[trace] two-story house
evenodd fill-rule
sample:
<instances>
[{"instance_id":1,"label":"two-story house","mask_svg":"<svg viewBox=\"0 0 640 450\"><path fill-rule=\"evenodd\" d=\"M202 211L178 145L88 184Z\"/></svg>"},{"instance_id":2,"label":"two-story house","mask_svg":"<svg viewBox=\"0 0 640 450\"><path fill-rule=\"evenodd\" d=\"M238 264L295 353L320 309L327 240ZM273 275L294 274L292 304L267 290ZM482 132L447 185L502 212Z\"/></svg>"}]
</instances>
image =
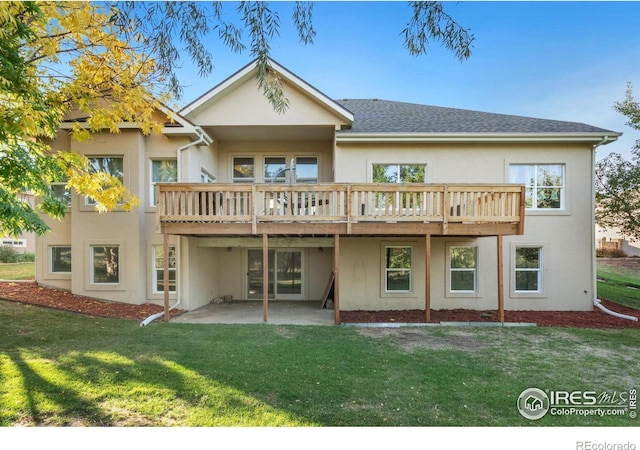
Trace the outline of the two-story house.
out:
<instances>
[{"instance_id":1,"label":"two-story house","mask_svg":"<svg viewBox=\"0 0 640 450\"><path fill-rule=\"evenodd\" d=\"M281 77L289 106L285 114L276 113L257 87L254 61L176 113L161 135L145 136L134 124L123 125L120 134L98 133L91 142L73 142L63 129L52 147L86 154L94 166L118 175L142 203L135 211L98 214L87 199L71 194L69 212L63 221L48 220L53 232L38 240L37 282L102 299L137 304L152 302L194 310L221 296L264 302L264 321L268 321L268 302L282 300L321 301L332 284L336 322L340 323L340 311L424 309L426 321L432 309L498 310L502 319L504 310L591 310L595 296L594 171L595 148L618 139L619 133L580 123L540 119L372 99L332 99L273 60L270 67Z\"/></svg>"}]
</instances>

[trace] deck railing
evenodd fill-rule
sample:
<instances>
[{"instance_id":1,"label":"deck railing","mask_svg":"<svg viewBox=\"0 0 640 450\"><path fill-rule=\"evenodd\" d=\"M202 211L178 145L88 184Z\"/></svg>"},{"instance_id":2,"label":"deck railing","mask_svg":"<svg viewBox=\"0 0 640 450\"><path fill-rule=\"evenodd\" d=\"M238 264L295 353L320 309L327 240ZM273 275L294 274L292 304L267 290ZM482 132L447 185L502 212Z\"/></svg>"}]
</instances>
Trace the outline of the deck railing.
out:
<instances>
[{"instance_id":1,"label":"deck railing","mask_svg":"<svg viewBox=\"0 0 640 450\"><path fill-rule=\"evenodd\" d=\"M157 188L157 215L159 222L180 223L275 223L350 223L369 222L394 223L441 223L445 226L450 223L480 224L485 223L522 223L524 214L524 187L520 185L420 184L355 184L333 183L303 184L227 184L193 183L158 183Z\"/></svg>"}]
</instances>

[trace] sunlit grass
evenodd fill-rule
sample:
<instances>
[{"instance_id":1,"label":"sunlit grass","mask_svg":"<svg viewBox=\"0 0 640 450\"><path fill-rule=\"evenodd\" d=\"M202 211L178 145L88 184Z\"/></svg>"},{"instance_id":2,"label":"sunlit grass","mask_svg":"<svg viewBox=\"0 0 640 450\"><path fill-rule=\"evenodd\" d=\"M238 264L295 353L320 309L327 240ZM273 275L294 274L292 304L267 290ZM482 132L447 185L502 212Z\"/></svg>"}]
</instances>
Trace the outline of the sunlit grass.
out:
<instances>
[{"instance_id":1,"label":"sunlit grass","mask_svg":"<svg viewBox=\"0 0 640 450\"><path fill-rule=\"evenodd\" d=\"M617 271L612 268L600 269L597 271L598 277L597 287L598 297L611 301L618 304L640 310L640 278L635 274L623 270Z\"/></svg>"},{"instance_id":2,"label":"sunlit grass","mask_svg":"<svg viewBox=\"0 0 640 450\"><path fill-rule=\"evenodd\" d=\"M7 264L3 263L0 263L0 280L31 280L35 279L35 262L24 262L22 263L11 263Z\"/></svg>"},{"instance_id":3,"label":"sunlit grass","mask_svg":"<svg viewBox=\"0 0 640 450\"><path fill-rule=\"evenodd\" d=\"M367 329L325 326L312 327L263 325L194 325L155 323L145 328L132 321L93 318L0 301L0 425L149 426L364 426L531 425L564 426L587 425L630 426L627 417L546 417L534 423L519 416L515 401L524 388L625 390L640 385L640 364L636 356L640 335L637 330L449 328Z\"/></svg>"}]
</instances>

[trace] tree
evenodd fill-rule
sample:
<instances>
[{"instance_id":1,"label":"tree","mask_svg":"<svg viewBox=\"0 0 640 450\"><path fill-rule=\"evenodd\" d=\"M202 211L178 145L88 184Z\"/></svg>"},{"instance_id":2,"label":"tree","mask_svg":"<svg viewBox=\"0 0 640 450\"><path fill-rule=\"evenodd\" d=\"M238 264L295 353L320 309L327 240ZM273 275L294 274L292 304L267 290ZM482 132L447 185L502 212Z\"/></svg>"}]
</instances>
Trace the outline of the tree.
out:
<instances>
[{"instance_id":1,"label":"tree","mask_svg":"<svg viewBox=\"0 0 640 450\"><path fill-rule=\"evenodd\" d=\"M42 234L49 229L37 213L19 195L28 190L39 199L39 211L54 217L63 217L67 204L51 187L51 183L65 182L68 188L92 199L98 211L108 211L120 205L130 209L139 203L112 173L93 170L86 158L70 152L53 152L50 145L64 119L76 118L71 128L72 139L89 140L95 132L105 130L117 133L122 122L136 123L145 134L162 129L153 115L163 103L180 98L181 88L176 72L185 51L204 76L213 70L213 57L206 46L209 33L215 33L233 51L244 52L243 32L248 32L250 53L258 62L257 84L276 112L283 113L288 107L281 80L269 66L270 44L279 35L280 23L278 13L271 9L268 2L239 2L235 8L242 18L240 25L225 20L225 2L123 2L119 3L77 2L0 2L0 231L14 235L26 230ZM461 60L469 57L474 37L447 15L441 2L409 2L413 15L404 32L406 49L413 55L427 54L429 40L440 42ZM294 2L292 15L301 43L311 44L315 35L312 22L313 2Z\"/></svg>"},{"instance_id":2,"label":"tree","mask_svg":"<svg viewBox=\"0 0 640 450\"><path fill-rule=\"evenodd\" d=\"M599 225L605 228L613 227L618 228L623 236L640 240L640 140L637 140L632 150L632 160L625 160L619 153L612 153L596 164L596 197L597 203L596 220ZM627 85L625 101L615 103L614 109L624 115L628 120L626 124L636 130L640 130L640 104L634 99L631 84Z\"/></svg>"}]
</instances>

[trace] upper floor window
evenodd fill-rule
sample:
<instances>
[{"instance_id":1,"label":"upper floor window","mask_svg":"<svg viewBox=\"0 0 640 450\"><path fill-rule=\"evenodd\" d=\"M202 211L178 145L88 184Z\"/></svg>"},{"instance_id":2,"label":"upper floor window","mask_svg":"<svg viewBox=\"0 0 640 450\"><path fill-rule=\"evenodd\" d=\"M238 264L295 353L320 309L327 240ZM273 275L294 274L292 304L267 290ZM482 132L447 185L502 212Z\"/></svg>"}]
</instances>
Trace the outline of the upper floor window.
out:
<instances>
[{"instance_id":1,"label":"upper floor window","mask_svg":"<svg viewBox=\"0 0 640 450\"><path fill-rule=\"evenodd\" d=\"M50 187L53 192L54 196L59 200L69 206L71 205L71 191L67 187L67 179L51 183Z\"/></svg>"},{"instance_id":2,"label":"upper floor window","mask_svg":"<svg viewBox=\"0 0 640 450\"><path fill-rule=\"evenodd\" d=\"M296 182L303 183L312 183L318 181L318 157L306 157L297 157L296 160L295 174Z\"/></svg>"},{"instance_id":3,"label":"upper floor window","mask_svg":"<svg viewBox=\"0 0 640 450\"><path fill-rule=\"evenodd\" d=\"M274 181L274 177L278 176L275 181L280 182L284 182L288 180L288 173L283 170L287 167L285 157L264 157L264 182L270 182Z\"/></svg>"},{"instance_id":4,"label":"upper floor window","mask_svg":"<svg viewBox=\"0 0 640 450\"><path fill-rule=\"evenodd\" d=\"M562 164L512 164L509 168L509 181L512 183L524 184L526 187L526 192L525 205L527 209L535 210L540 209L565 209L565 203L564 195L565 187L565 166Z\"/></svg>"},{"instance_id":5,"label":"upper floor window","mask_svg":"<svg viewBox=\"0 0 640 450\"><path fill-rule=\"evenodd\" d=\"M233 157L233 182L253 182L255 178L255 165L253 157Z\"/></svg>"},{"instance_id":6,"label":"upper floor window","mask_svg":"<svg viewBox=\"0 0 640 450\"><path fill-rule=\"evenodd\" d=\"M90 173L103 172L115 177L122 182L124 181L124 174L123 170L124 164L124 158L120 156L112 157L113 156L105 157L95 157L88 157L89 163L89 169ZM94 205L96 204L95 200L87 198L85 203L89 205Z\"/></svg>"},{"instance_id":7,"label":"upper floor window","mask_svg":"<svg viewBox=\"0 0 640 450\"><path fill-rule=\"evenodd\" d=\"M373 183L426 183L426 166L417 164L373 164L372 179Z\"/></svg>"},{"instance_id":8,"label":"upper floor window","mask_svg":"<svg viewBox=\"0 0 640 450\"><path fill-rule=\"evenodd\" d=\"M151 172L150 195L151 206L155 206L157 201L156 196L155 184L161 182L177 182L177 159L168 159L166 160L151 160Z\"/></svg>"}]
</instances>

